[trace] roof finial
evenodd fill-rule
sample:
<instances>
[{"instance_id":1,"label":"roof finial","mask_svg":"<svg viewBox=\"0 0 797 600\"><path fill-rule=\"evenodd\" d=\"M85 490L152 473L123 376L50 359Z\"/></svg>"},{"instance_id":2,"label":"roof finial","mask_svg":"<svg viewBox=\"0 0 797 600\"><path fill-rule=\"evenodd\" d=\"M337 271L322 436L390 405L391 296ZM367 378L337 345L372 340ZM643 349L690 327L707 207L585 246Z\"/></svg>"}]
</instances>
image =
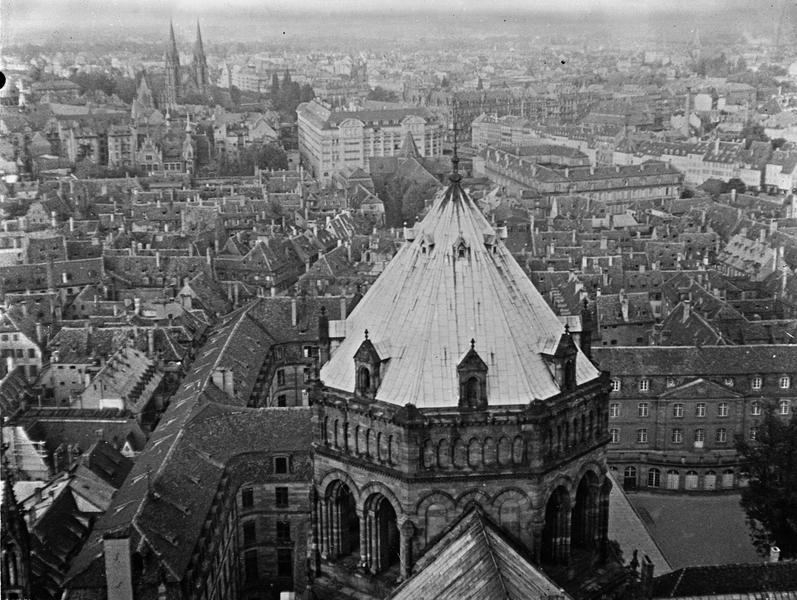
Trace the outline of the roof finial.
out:
<instances>
[{"instance_id":1,"label":"roof finial","mask_svg":"<svg viewBox=\"0 0 797 600\"><path fill-rule=\"evenodd\" d=\"M452 163L452 173L449 179L453 182L457 182L462 178L458 172L458 165L459 161L458 154L457 107L456 101L454 101L452 105L452 109L453 147L451 163Z\"/></svg>"},{"instance_id":2,"label":"roof finial","mask_svg":"<svg viewBox=\"0 0 797 600\"><path fill-rule=\"evenodd\" d=\"M364 334L365 340L368 340L369 338L369 333L367 329L365 329Z\"/></svg>"},{"instance_id":3,"label":"roof finial","mask_svg":"<svg viewBox=\"0 0 797 600\"><path fill-rule=\"evenodd\" d=\"M471 350L474 350L475 348L475 340L473 337L470 342L471 348Z\"/></svg>"}]
</instances>

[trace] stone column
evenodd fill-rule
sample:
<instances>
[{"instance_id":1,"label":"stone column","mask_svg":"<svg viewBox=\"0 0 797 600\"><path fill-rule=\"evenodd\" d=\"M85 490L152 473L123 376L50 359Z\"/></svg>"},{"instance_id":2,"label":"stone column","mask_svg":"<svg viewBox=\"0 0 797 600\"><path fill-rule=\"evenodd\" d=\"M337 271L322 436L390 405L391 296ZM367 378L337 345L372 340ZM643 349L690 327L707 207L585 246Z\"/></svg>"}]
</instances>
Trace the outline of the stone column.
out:
<instances>
[{"instance_id":1,"label":"stone column","mask_svg":"<svg viewBox=\"0 0 797 600\"><path fill-rule=\"evenodd\" d=\"M370 525L370 557L369 564L371 572L375 574L379 572L381 566L380 545L380 537L379 524L376 511L370 509L369 513Z\"/></svg>"},{"instance_id":2,"label":"stone column","mask_svg":"<svg viewBox=\"0 0 797 600\"><path fill-rule=\"evenodd\" d=\"M327 530L328 522L326 506L327 502L326 499L319 499L318 504L318 514L320 538L320 542L321 558L326 560L329 556L328 539L328 534Z\"/></svg>"},{"instance_id":3,"label":"stone column","mask_svg":"<svg viewBox=\"0 0 797 600\"><path fill-rule=\"evenodd\" d=\"M532 550L533 560L538 564L542 564L542 545L545 525L544 514L535 514L535 515L531 523L532 539Z\"/></svg>"},{"instance_id":4,"label":"stone column","mask_svg":"<svg viewBox=\"0 0 797 600\"><path fill-rule=\"evenodd\" d=\"M360 562L358 566L365 570L368 566L368 554L367 550L368 538L368 525L367 514L365 510L358 511L359 527Z\"/></svg>"},{"instance_id":5,"label":"stone column","mask_svg":"<svg viewBox=\"0 0 797 600\"><path fill-rule=\"evenodd\" d=\"M311 534L310 563L310 569L313 574L320 574L320 548L318 510L318 495L315 487L310 487L311 524Z\"/></svg>"},{"instance_id":6,"label":"stone column","mask_svg":"<svg viewBox=\"0 0 797 600\"><path fill-rule=\"evenodd\" d=\"M400 580L403 581L409 578L411 574L412 562L412 542L415 530L414 524L409 520L405 520L399 529L400 537Z\"/></svg>"}]
</instances>

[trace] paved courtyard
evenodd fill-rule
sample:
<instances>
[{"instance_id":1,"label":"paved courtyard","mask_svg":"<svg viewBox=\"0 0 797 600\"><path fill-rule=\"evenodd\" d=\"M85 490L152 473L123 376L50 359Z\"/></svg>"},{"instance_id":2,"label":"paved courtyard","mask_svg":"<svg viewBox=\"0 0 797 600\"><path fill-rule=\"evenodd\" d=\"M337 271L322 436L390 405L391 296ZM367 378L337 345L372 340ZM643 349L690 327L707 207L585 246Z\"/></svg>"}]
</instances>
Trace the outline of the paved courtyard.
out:
<instances>
[{"instance_id":1,"label":"paved courtyard","mask_svg":"<svg viewBox=\"0 0 797 600\"><path fill-rule=\"evenodd\" d=\"M671 567L675 569L687 566L761 562L762 558L756 554L748 533L744 512L740 506L738 495L682 495L654 494L641 492L627 495L630 501L642 518Z\"/></svg>"}]
</instances>

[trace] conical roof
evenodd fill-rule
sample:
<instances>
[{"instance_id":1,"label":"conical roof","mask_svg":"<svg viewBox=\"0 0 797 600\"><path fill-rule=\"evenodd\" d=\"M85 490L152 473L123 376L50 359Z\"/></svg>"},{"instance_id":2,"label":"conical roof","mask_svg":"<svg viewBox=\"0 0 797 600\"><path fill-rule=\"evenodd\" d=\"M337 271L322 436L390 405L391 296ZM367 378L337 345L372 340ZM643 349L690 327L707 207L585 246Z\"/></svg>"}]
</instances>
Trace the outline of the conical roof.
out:
<instances>
[{"instance_id":1,"label":"conical roof","mask_svg":"<svg viewBox=\"0 0 797 600\"><path fill-rule=\"evenodd\" d=\"M414 229L414 240L406 242L345 322L346 337L321 370L321 380L328 387L353 393L355 386L354 355L363 341L366 328L382 362L376 399L401 405L412 403L421 408L449 407L458 405L459 389L457 365L475 340L475 349L487 365L487 393L489 405L521 405L561 393L547 356L554 354L565 328L520 267L471 198L462 189L456 172L449 187L437 197L430 212ZM575 377L579 385L598 377L598 371L579 350Z\"/></svg>"}]
</instances>

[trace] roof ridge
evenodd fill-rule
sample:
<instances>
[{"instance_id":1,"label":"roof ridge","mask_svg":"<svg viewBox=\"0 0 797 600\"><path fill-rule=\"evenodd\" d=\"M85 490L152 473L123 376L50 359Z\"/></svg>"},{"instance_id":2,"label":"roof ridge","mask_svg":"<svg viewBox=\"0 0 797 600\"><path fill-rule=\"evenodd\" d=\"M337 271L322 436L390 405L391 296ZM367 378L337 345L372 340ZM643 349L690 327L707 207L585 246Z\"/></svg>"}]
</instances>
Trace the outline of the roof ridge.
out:
<instances>
[{"instance_id":1,"label":"roof ridge","mask_svg":"<svg viewBox=\"0 0 797 600\"><path fill-rule=\"evenodd\" d=\"M497 578L503 591L504 597L508 600L510 598L506 584L504 580L503 574L497 562L493 545L490 540L481 514L477 512L478 519L476 519L477 525L488 548L489 555L496 573Z\"/></svg>"}]
</instances>

